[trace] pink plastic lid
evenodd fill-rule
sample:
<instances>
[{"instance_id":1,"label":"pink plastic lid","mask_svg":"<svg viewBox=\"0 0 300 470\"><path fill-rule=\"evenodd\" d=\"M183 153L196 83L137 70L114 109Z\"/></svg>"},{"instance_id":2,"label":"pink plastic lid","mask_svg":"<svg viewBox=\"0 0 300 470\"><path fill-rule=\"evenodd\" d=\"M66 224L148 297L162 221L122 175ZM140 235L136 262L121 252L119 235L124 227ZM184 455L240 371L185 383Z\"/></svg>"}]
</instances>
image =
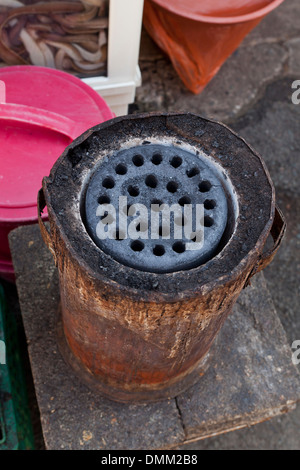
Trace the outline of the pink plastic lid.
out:
<instances>
[{"instance_id":1,"label":"pink plastic lid","mask_svg":"<svg viewBox=\"0 0 300 470\"><path fill-rule=\"evenodd\" d=\"M42 178L49 174L51 167L64 150L74 139L91 127L114 117L114 115L105 102L94 90L77 78L64 72L42 67L30 66L15 66L0 69L0 91L0 221L20 221L37 220L37 193L41 186Z\"/></svg>"},{"instance_id":2,"label":"pink plastic lid","mask_svg":"<svg viewBox=\"0 0 300 470\"><path fill-rule=\"evenodd\" d=\"M248 21L264 16L281 4L285 0L229 0L227 1L221 0L154 0L153 1L169 11L184 17L199 21L220 24L234 23Z\"/></svg>"}]
</instances>

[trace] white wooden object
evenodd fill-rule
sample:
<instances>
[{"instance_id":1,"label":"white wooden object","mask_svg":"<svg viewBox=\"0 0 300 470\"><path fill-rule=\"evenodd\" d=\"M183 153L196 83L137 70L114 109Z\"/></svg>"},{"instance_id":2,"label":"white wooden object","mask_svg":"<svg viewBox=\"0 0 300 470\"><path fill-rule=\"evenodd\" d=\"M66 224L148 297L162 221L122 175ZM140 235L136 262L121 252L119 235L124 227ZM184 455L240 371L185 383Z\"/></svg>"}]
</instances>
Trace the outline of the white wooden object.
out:
<instances>
[{"instance_id":1,"label":"white wooden object","mask_svg":"<svg viewBox=\"0 0 300 470\"><path fill-rule=\"evenodd\" d=\"M143 0L110 0L109 9L108 53L108 77L90 77L82 80L90 86L102 96L116 116L126 115L128 111L128 105L134 101L136 87L141 85L141 76L138 64L143 7Z\"/></svg>"}]
</instances>

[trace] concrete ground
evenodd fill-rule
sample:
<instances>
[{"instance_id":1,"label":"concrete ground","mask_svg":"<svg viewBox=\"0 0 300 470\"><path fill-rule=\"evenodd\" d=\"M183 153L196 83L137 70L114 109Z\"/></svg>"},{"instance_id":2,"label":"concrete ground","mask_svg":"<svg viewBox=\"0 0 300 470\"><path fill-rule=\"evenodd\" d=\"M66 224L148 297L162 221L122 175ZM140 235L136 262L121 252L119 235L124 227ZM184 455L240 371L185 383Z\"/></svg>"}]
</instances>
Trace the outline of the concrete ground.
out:
<instances>
[{"instance_id":1,"label":"concrete ground","mask_svg":"<svg viewBox=\"0 0 300 470\"><path fill-rule=\"evenodd\" d=\"M140 57L143 85L137 89L136 101L131 107L131 112L166 111L180 111L191 112L216 119L227 124L248 141L263 157L268 167L276 189L277 200L287 219L288 229L283 245L272 264L264 271L276 308L287 334L290 345L300 338L299 292L300 280L300 106L292 103L292 82L300 79L300 0L286 0L283 4L260 23L258 27L247 37L239 48L223 66L218 74L201 94L195 95L186 90L173 68L169 60L143 30ZM183 448L196 449L300 449L300 404L295 412L271 420L253 427L191 444Z\"/></svg>"}]
</instances>

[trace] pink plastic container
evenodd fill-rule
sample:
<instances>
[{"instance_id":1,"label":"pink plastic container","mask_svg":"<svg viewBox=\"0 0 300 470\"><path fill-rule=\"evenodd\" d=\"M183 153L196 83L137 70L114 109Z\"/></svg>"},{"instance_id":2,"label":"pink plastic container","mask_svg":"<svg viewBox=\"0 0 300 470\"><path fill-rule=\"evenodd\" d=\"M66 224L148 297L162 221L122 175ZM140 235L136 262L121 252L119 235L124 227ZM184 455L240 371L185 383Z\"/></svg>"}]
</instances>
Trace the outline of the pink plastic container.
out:
<instances>
[{"instance_id":1,"label":"pink plastic container","mask_svg":"<svg viewBox=\"0 0 300 470\"><path fill-rule=\"evenodd\" d=\"M47 175L56 160L70 143L77 137L91 127L114 117L114 115L105 102L94 90L77 78L64 72L41 67L29 66L14 66L0 69L0 277L10 281L14 281L14 276L8 240L8 235L11 230L19 226L37 222L37 193L41 186L42 178Z\"/></svg>"}]
</instances>

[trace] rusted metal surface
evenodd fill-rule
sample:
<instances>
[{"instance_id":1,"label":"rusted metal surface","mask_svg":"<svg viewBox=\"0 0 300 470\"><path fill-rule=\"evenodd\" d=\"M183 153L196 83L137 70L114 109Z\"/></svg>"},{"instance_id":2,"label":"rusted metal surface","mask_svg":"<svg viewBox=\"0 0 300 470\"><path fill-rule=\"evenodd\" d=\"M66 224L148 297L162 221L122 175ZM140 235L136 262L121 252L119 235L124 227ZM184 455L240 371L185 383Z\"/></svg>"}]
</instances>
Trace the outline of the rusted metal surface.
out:
<instances>
[{"instance_id":1,"label":"rusted metal surface","mask_svg":"<svg viewBox=\"0 0 300 470\"><path fill-rule=\"evenodd\" d=\"M285 224L280 212L276 210L275 226L275 194L268 172L260 157L240 138L223 125L193 115L179 114L159 114L118 118L96 127L74 141L55 164L49 177L43 179L43 189L39 194L39 213L47 203L50 225L50 235L40 219L42 235L53 255L59 271L63 336L68 345L66 357L82 378L112 399L120 401L153 401L178 394L198 379L203 360L220 328L229 314L241 291L253 273L267 265L278 248L285 229ZM238 206L236 220L229 220L228 239L218 255L205 264L194 269L167 274L144 272L122 265L100 250L87 234L81 214L81 202L86 182L92 170L103 157L124 147L163 140L182 147L188 145L195 151L206 153L223 167L225 177L230 178L236 193ZM276 238L273 249L263 256L263 249L271 229Z\"/></svg>"}]
</instances>

